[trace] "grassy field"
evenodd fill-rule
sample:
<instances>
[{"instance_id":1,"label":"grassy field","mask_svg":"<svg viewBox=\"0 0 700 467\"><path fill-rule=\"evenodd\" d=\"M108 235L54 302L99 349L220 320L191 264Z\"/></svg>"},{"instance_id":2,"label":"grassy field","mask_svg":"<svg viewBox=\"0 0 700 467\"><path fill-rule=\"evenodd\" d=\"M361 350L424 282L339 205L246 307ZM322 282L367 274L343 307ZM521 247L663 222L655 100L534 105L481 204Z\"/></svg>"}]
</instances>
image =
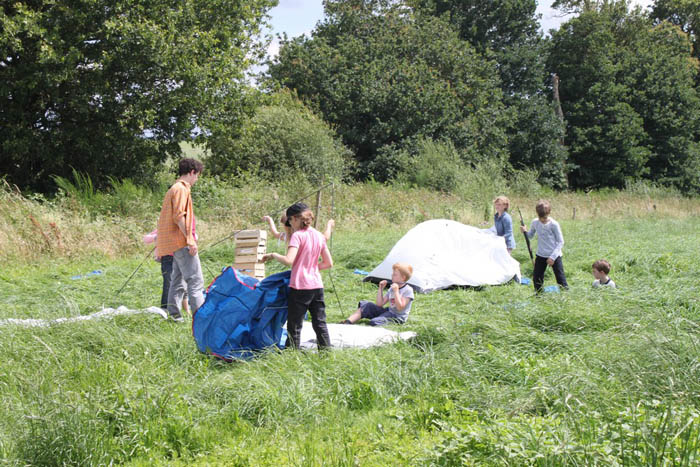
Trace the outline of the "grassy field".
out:
<instances>
[{"instance_id":1,"label":"grassy field","mask_svg":"<svg viewBox=\"0 0 700 467\"><path fill-rule=\"evenodd\" d=\"M147 314L37 328L0 325L0 464L19 465L503 465L696 465L700 460L700 324L697 249L700 239L699 201L682 198L652 199L638 194L596 193L554 197L555 217L560 221L566 241L564 263L571 288L567 293L534 295L531 287L516 285L443 291L417 296L409 322L399 329L416 331L415 340L366 350L341 350L322 355L310 352L270 352L250 362L227 364L198 353L189 328ZM70 253L50 249L5 262L0 270L0 318L55 318L81 315L120 305L140 309L157 303L161 289L158 265L148 258L122 293L115 294L148 253L145 248ZM330 323L349 315L359 298L372 298L377 290L352 271L373 268L414 222L441 215L476 224L483 218L479 209L442 195L368 187L348 187L334 208L339 227L332 244L335 268L324 276ZM108 238L114 228L102 218L91 219L16 199L20 210L80 227L85 234L103 231ZM225 219L203 206L202 232L211 244L236 225L254 222L254 200L248 217ZM233 244L224 242L201 252L206 283L233 259ZM591 290L590 263L602 256L610 261L619 290ZM532 274L522 240L514 253L526 277ZM136 240L143 215L123 229ZM75 280L70 277L99 269L104 273ZM522 206L534 206L533 198L515 199ZM549 270L545 285L555 283Z\"/></svg>"}]
</instances>

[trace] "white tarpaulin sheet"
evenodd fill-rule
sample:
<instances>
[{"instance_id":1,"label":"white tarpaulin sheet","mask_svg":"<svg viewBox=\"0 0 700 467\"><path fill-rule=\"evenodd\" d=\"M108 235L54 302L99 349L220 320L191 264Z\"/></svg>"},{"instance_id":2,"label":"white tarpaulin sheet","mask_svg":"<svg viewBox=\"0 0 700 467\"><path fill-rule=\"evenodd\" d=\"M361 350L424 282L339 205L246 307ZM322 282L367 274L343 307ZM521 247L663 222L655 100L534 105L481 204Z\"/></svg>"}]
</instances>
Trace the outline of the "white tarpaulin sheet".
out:
<instances>
[{"instance_id":1,"label":"white tarpaulin sheet","mask_svg":"<svg viewBox=\"0 0 700 467\"><path fill-rule=\"evenodd\" d=\"M413 332L396 332L385 328L357 325L327 324L333 348L366 348L412 338L417 334ZM161 308L151 307L141 310L135 310L129 309L121 305L118 309L106 308L93 314L53 319L20 319L14 318L0 319L0 326L12 325L24 327L47 327L55 325L98 319L112 318L121 315L150 314L157 315L166 320L167 315ZM301 347L307 349L317 349L316 336L309 321L305 321L302 328L301 339Z\"/></svg>"},{"instance_id":2,"label":"white tarpaulin sheet","mask_svg":"<svg viewBox=\"0 0 700 467\"><path fill-rule=\"evenodd\" d=\"M155 307L151 307L141 310L133 310L129 309L124 306L121 306L116 309L110 308L105 308L98 312L87 315L82 315L71 317L52 319L22 319L14 318L0 319L0 326L9 325L14 325L28 327L46 327L59 324L70 323L95 319L110 318L120 315L149 314L153 314L158 315L163 318L167 318L166 314L161 308Z\"/></svg>"},{"instance_id":3,"label":"white tarpaulin sheet","mask_svg":"<svg viewBox=\"0 0 700 467\"><path fill-rule=\"evenodd\" d=\"M402 332L396 332L386 328L361 325L333 324L327 324L331 342L333 348L366 348L413 338L416 334L410 331ZM300 347L306 349L316 349L317 347L315 334L311 322L305 321L302 328Z\"/></svg>"},{"instance_id":4,"label":"white tarpaulin sheet","mask_svg":"<svg viewBox=\"0 0 700 467\"><path fill-rule=\"evenodd\" d=\"M520 265L507 251L504 239L489 231L466 225L447 219L425 221L412 229L396 243L382 263L372 270L365 280L376 282L383 279L391 281L392 265L398 262L405 262L413 267L413 277L407 282L420 292L428 292L453 286L478 286L503 284L515 278L520 279Z\"/></svg>"}]
</instances>

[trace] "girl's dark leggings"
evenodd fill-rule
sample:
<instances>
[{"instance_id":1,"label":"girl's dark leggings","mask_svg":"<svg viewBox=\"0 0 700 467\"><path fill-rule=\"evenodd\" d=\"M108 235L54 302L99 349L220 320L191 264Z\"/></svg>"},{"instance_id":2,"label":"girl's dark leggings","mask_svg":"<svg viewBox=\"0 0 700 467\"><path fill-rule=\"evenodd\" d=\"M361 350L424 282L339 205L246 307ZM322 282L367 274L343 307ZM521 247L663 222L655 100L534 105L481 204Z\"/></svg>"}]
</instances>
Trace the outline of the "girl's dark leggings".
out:
<instances>
[{"instance_id":1,"label":"girl's dark leggings","mask_svg":"<svg viewBox=\"0 0 700 467\"><path fill-rule=\"evenodd\" d=\"M290 288L288 299L288 309L287 328L288 336L287 347L299 348L301 331L302 326L305 313L309 311L312 321L312 326L316 334L318 349L330 348L331 344L326 322L326 318L324 296L324 289L299 290Z\"/></svg>"}]
</instances>

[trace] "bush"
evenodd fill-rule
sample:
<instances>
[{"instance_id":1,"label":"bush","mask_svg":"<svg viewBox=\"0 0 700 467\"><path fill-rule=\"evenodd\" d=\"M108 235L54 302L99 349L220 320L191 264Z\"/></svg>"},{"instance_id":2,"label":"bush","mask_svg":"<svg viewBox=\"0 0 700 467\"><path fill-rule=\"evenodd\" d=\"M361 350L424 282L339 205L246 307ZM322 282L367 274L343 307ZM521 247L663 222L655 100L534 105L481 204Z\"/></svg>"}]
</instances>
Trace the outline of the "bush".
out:
<instances>
[{"instance_id":1,"label":"bush","mask_svg":"<svg viewBox=\"0 0 700 467\"><path fill-rule=\"evenodd\" d=\"M53 176L56 185L59 189L59 199L65 198L73 210L83 210L88 213L94 218L99 215L139 216L150 210L157 209L160 203L159 196L147 187L136 185L130 179L119 180L108 176L110 186L108 190L102 191L96 191L92 180L90 176L79 172L73 169L73 181L59 176Z\"/></svg>"},{"instance_id":2,"label":"bush","mask_svg":"<svg viewBox=\"0 0 700 467\"><path fill-rule=\"evenodd\" d=\"M445 192L453 192L458 186L462 175L465 170L459 153L451 142L434 141L430 139L420 139L415 147L416 154L410 157L399 155L394 156L397 161L405 161L404 168L397 176L397 181L407 183L416 187L432 189Z\"/></svg>"},{"instance_id":3,"label":"bush","mask_svg":"<svg viewBox=\"0 0 700 467\"><path fill-rule=\"evenodd\" d=\"M311 183L316 184L333 179L342 179L349 171L350 152L338 139L331 128L300 102L288 94L280 94L270 97L268 102L258 108L254 116L244 124L241 136L235 141L229 151L220 151L207 158L207 166L213 173L221 175L232 175L245 171L257 172L267 180L282 180L289 176L289 172L302 172Z\"/></svg>"}]
</instances>

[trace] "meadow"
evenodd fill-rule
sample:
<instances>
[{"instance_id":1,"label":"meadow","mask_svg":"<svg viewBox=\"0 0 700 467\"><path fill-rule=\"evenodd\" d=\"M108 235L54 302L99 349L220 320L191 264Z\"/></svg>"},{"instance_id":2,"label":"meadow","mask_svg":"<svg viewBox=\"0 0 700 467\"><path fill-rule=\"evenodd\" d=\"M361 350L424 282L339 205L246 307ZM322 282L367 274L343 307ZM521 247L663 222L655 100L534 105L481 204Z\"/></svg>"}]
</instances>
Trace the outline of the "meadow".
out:
<instances>
[{"instance_id":1,"label":"meadow","mask_svg":"<svg viewBox=\"0 0 700 467\"><path fill-rule=\"evenodd\" d=\"M249 362L225 363L197 352L190 327L145 314L38 328L2 324L0 335L0 465L696 465L700 460L700 321L697 250L700 239L700 200L642 187L625 190L583 193L524 192L510 197L530 222L536 197L549 196L565 236L564 259L570 291L534 296L532 287L512 283L497 287L446 290L418 296L407 324L391 328L417 332L415 340L364 350L338 350L327 353L270 351ZM89 314L106 307L144 308L158 303L161 272L138 237L153 228L161 197L127 186L122 201L101 199L102 212L89 203L97 194L48 200L27 198L6 187L1 191L0 244L0 318L56 318ZM352 272L357 268L371 270L410 227L429 218L446 217L477 226L485 221L492 193L473 198L374 184L340 186L323 198L321 221L334 216L338 225L331 244L336 267L324 274L329 322L339 321L353 311L358 299L374 297L377 288ZM237 229L262 226L258 218L302 197L309 187L270 186L253 182L245 188L203 183L195 197L206 283L233 260L234 242L224 239ZM592 290L591 263L600 257L610 260L618 290ZM533 271L521 235L514 254L527 278ZM132 280L117 294L131 273L141 264ZM71 279L97 269L103 274ZM267 250L282 251L282 246L273 241ZM277 264L268 266L269 273L283 269ZM545 285L555 283L550 270Z\"/></svg>"}]
</instances>

